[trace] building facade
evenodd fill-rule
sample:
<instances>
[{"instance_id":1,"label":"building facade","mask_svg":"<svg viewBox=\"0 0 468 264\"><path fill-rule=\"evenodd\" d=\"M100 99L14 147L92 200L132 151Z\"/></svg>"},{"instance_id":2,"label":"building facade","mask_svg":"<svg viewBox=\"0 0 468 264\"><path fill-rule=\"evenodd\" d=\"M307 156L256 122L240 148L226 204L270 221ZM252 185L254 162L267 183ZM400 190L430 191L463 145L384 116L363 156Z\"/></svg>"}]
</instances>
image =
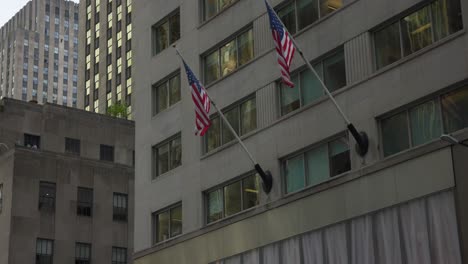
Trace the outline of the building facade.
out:
<instances>
[{"instance_id":1,"label":"building facade","mask_svg":"<svg viewBox=\"0 0 468 264\"><path fill-rule=\"evenodd\" d=\"M12 99L2 99L0 105L0 264L27 263L131 263L131 255L133 251L133 203L134 173L133 162L134 128L133 122L90 113L84 111L51 104L41 105L23 102Z\"/></svg>"},{"instance_id":2,"label":"building facade","mask_svg":"<svg viewBox=\"0 0 468 264\"><path fill-rule=\"evenodd\" d=\"M84 55L80 57L79 78L79 108L96 113L106 113L109 106L117 104L126 105L129 119L132 118L132 29L132 0L80 0L80 38L84 41L80 42L79 52Z\"/></svg>"},{"instance_id":3,"label":"building facade","mask_svg":"<svg viewBox=\"0 0 468 264\"><path fill-rule=\"evenodd\" d=\"M78 4L72 1L58 0L31 0L23 8L0 29L0 98L7 97L25 101L32 100L42 104L48 102L77 108L78 66L78 8Z\"/></svg>"},{"instance_id":4,"label":"building facade","mask_svg":"<svg viewBox=\"0 0 468 264\"><path fill-rule=\"evenodd\" d=\"M468 35L468 3L459 0L271 0L272 4L344 111L357 128L366 132L370 142L369 152L363 157L357 154L354 140L348 133L343 119L323 91L315 75L309 72L297 53L291 68L295 89L282 85L264 1L244 0L231 1L211 0L190 1L142 0L134 2L134 34L138 41L134 43L136 89L135 96L136 146L135 207L135 264L176 263L181 264L234 263L238 264L309 263L466 263L468 259L468 218L466 172L467 149L462 146L452 146L438 138L444 133L451 133L462 141L468 139ZM273 174L273 190L265 194L248 158L212 107L212 126L203 138L194 135L194 108L183 66L172 47L174 43L178 48L258 162Z\"/></svg>"}]
</instances>

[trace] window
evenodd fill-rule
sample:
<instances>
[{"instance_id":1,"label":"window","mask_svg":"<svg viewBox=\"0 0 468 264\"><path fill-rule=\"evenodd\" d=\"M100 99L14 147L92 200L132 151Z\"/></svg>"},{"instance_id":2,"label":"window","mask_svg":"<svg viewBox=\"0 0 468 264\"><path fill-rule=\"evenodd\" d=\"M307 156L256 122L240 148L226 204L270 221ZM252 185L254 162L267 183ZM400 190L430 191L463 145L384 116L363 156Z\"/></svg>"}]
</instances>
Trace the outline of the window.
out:
<instances>
[{"instance_id":1,"label":"window","mask_svg":"<svg viewBox=\"0 0 468 264\"><path fill-rule=\"evenodd\" d=\"M342 137L335 140L325 143L283 160L283 171L285 179L286 189L286 193L291 193L303 189L307 186L312 186L325 181L333 177L349 171L351 168L349 143L347 137Z\"/></svg>"},{"instance_id":2,"label":"window","mask_svg":"<svg viewBox=\"0 0 468 264\"><path fill-rule=\"evenodd\" d=\"M226 8L228 7L235 2L239 1L237 0L203 0L204 12L203 11L204 16L204 20L206 20L212 17L216 14L222 11Z\"/></svg>"},{"instance_id":3,"label":"window","mask_svg":"<svg viewBox=\"0 0 468 264\"><path fill-rule=\"evenodd\" d=\"M155 244L166 240L182 234L182 207L181 203L176 205L169 208L152 214L153 222L153 243Z\"/></svg>"},{"instance_id":4,"label":"window","mask_svg":"<svg viewBox=\"0 0 468 264\"><path fill-rule=\"evenodd\" d=\"M343 0L291 0L280 6L277 10L278 15L290 33L294 34L309 25L313 23L319 19L335 11L343 6Z\"/></svg>"},{"instance_id":5,"label":"window","mask_svg":"<svg viewBox=\"0 0 468 264\"><path fill-rule=\"evenodd\" d=\"M112 264L126 264L127 262L127 249L125 248L113 247L112 250Z\"/></svg>"},{"instance_id":6,"label":"window","mask_svg":"<svg viewBox=\"0 0 468 264\"><path fill-rule=\"evenodd\" d=\"M43 239L38 238L36 242L36 264L52 264L53 262L54 241L53 240Z\"/></svg>"},{"instance_id":7,"label":"window","mask_svg":"<svg viewBox=\"0 0 468 264\"><path fill-rule=\"evenodd\" d=\"M114 147L112 146L102 145L101 143L100 148L100 160L107 161L114 161Z\"/></svg>"},{"instance_id":8,"label":"window","mask_svg":"<svg viewBox=\"0 0 468 264\"><path fill-rule=\"evenodd\" d=\"M73 154L80 155L80 140L76 139L69 138L65 138L65 152L68 153Z\"/></svg>"},{"instance_id":9,"label":"window","mask_svg":"<svg viewBox=\"0 0 468 264\"><path fill-rule=\"evenodd\" d=\"M402 17L393 23L374 32L375 56L377 70L434 43L462 29L463 27L460 4L460 0L435 0L416 11L404 17Z\"/></svg>"},{"instance_id":10,"label":"window","mask_svg":"<svg viewBox=\"0 0 468 264\"><path fill-rule=\"evenodd\" d=\"M152 45L153 47L153 56L158 54L167 48L179 39L180 39L180 14L178 8L177 10L152 27L152 34L153 41Z\"/></svg>"},{"instance_id":11,"label":"window","mask_svg":"<svg viewBox=\"0 0 468 264\"><path fill-rule=\"evenodd\" d=\"M260 201L260 177L256 174L249 174L248 176L236 181L210 191L206 192L207 212L207 222L210 223L238 213L258 205Z\"/></svg>"},{"instance_id":12,"label":"window","mask_svg":"<svg viewBox=\"0 0 468 264\"><path fill-rule=\"evenodd\" d=\"M439 138L442 133L452 133L462 129L468 127L468 85L460 89L444 94L433 99L408 108L390 116L380 120L380 124L383 148L383 155L386 157L397 153L412 147L415 147Z\"/></svg>"},{"instance_id":13,"label":"window","mask_svg":"<svg viewBox=\"0 0 468 264\"><path fill-rule=\"evenodd\" d=\"M255 130L257 126L256 97L252 96L230 107L223 111L227 119L239 136L245 135ZM207 153L217 148L234 140L235 137L223 120L216 114L211 117L212 124L205 137L205 152Z\"/></svg>"},{"instance_id":14,"label":"window","mask_svg":"<svg viewBox=\"0 0 468 264\"><path fill-rule=\"evenodd\" d=\"M24 146L35 149L40 149L40 136L28 134L24 134Z\"/></svg>"},{"instance_id":15,"label":"window","mask_svg":"<svg viewBox=\"0 0 468 264\"><path fill-rule=\"evenodd\" d=\"M181 100L181 86L180 73L171 76L153 86L152 90L153 96L153 115L155 115L175 104Z\"/></svg>"},{"instance_id":16,"label":"window","mask_svg":"<svg viewBox=\"0 0 468 264\"><path fill-rule=\"evenodd\" d=\"M206 55L205 55L203 60L204 66L204 79L206 84L208 84L235 71L239 67L247 63L254 57L253 38L253 30L251 28L237 35L235 38L230 40Z\"/></svg>"},{"instance_id":17,"label":"window","mask_svg":"<svg viewBox=\"0 0 468 264\"><path fill-rule=\"evenodd\" d=\"M84 188L78 187L77 196L77 215L82 216L87 216L91 217L92 216L93 202L93 190L88 188Z\"/></svg>"},{"instance_id":18,"label":"window","mask_svg":"<svg viewBox=\"0 0 468 264\"><path fill-rule=\"evenodd\" d=\"M175 136L158 145L153 147L153 158L154 162L153 167L155 173L153 173L153 179L173 169L182 165L182 152L181 135L179 134Z\"/></svg>"},{"instance_id":19,"label":"window","mask_svg":"<svg viewBox=\"0 0 468 264\"><path fill-rule=\"evenodd\" d=\"M279 81L280 91L281 115L285 115L289 113L313 102L325 95L324 89L315 75L308 68L292 75L292 80L295 84L295 88L290 88ZM344 52L341 47L340 50L318 62L316 62L313 66L319 76L323 81L331 93L347 85Z\"/></svg>"},{"instance_id":20,"label":"window","mask_svg":"<svg viewBox=\"0 0 468 264\"><path fill-rule=\"evenodd\" d=\"M113 196L113 220L118 221L127 221L128 209L128 194L114 193Z\"/></svg>"},{"instance_id":21,"label":"window","mask_svg":"<svg viewBox=\"0 0 468 264\"><path fill-rule=\"evenodd\" d=\"M75 264L90 264L91 262L91 244L83 243L76 243L75 248Z\"/></svg>"},{"instance_id":22,"label":"window","mask_svg":"<svg viewBox=\"0 0 468 264\"><path fill-rule=\"evenodd\" d=\"M3 205L3 194L4 196L3 191L3 184L0 184L0 214L2 213Z\"/></svg>"},{"instance_id":23,"label":"window","mask_svg":"<svg viewBox=\"0 0 468 264\"><path fill-rule=\"evenodd\" d=\"M39 210L49 210L53 211L55 208L56 187L55 183L44 182L40 182L39 195Z\"/></svg>"}]
</instances>

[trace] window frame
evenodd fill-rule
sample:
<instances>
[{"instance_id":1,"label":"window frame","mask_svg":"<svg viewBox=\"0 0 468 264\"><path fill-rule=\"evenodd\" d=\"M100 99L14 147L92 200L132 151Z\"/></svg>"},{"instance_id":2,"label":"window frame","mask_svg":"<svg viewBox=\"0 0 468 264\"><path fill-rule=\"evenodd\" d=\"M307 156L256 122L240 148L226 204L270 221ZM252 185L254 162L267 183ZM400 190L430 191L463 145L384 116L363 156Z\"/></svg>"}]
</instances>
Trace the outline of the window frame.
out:
<instances>
[{"instance_id":1,"label":"window frame","mask_svg":"<svg viewBox=\"0 0 468 264\"><path fill-rule=\"evenodd\" d=\"M201 23L204 23L209 21L213 19L217 16L225 11L234 5L238 2L240 2L240 0L232 0L234 1L221 9L219 7L219 1L221 0L216 0L217 2L217 10L212 16L208 17L207 18L206 11L206 1L208 0L200 0L200 4L201 10L200 15L201 13Z\"/></svg>"},{"instance_id":2,"label":"window frame","mask_svg":"<svg viewBox=\"0 0 468 264\"><path fill-rule=\"evenodd\" d=\"M183 152L183 147L182 134L183 133L179 132L174 135L157 144L152 146L152 180L154 180L163 175L182 166L183 164L182 160L183 156L182 154ZM174 167L171 167L171 158L172 154L171 150L172 150L171 146L173 141L178 140L176 139L180 139L181 155L181 157L180 164ZM159 174L159 149L164 146L168 145L168 170Z\"/></svg>"},{"instance_id":3,"label":"window frame","mask_svg":"<svg viewBox=\"0 0 468 264\"><path fill-rule=\"evenodd\" d=\"M67 137L65 137L65 153L76 155L80 156L81 152L81 141L78 139L71 138ZM77 151L76 152L74 148L77 147ZM69 147L67 150L67 146ZM71 150L70 148L71 145Z\"/></svg>"},{"instance_id":4,"label":"window frame","mask_svg":"<svg viewBox=\"0 0 468 264\"><path fill-rule=\"evenodd\" d=\"M176 203L159 210L154 212L151 214L152 218L152 245L156 245L163 242L173 239L182 235L183 235L183 210L182 201L180 201ZM159 215L169 212L169 227L168 225L169 233L169 238L160 241L156 240L158 239L159 232L158 227ZM182 214L182 228L181 233L176 235L172 236L171 223L171 211L178 208L180 207Z\"/></svg>"},{"instance_id":5,"label":"window frame","mask_svg":"<svg viewBox=\"0 0 468 264\"><path fill-rule=\"evenodd\" d=\"M126 248L121 247L117 247L113 246L112 248L111 259L112 264L126 264L128 260L128 249ZM114 253L115 251L117 255L120 253L122 253L123 250L125 253L125 261L123 262L119 260L115 260L114 257ZM120 252L116 252L118 251L120 251Z\"/></svg>"},{"instance_id":6,"label":"window frame","mask_svg":"<svg viewBox=\"0 0 468 264\"><path fill-rule=\"evenodd\" d=\"M54 249L55 249L54 240L50 239L41 238L37 238L36 241L36 248L35 253L36 259L35 263L37 264L46 264L50 263L51 264L53 263ZM48 250L49 242L51 247L50 249L51 253L50 255L41 253L37 251L39 244L39 242L47 243L46 246L46 251L48 251ZM42 257L48 257L51 259L45 263L39 259ZM41 248L42 250L42 245Z\"/></svg>"},{"instance_id":7,"label":"window frame","mask_svg":"<svg viewBox=\"0 0 468 264\"><path fill-rule=\"evenodd\" d=\"M281 171L281 177L282 191L284 196L288 196L314 187L336 179L352 171L353 167L351 161L351 151L352 147L348 132L342 132L306 147L300 150L281 158L280 157ZM308 172L309 172L306 158L306 154L311 151L315 150L326 145L327 149L328 173L327 180L322 181L315 184L311 184L308 179ZM348 143L349 158L350 164L350 168L348 171L335 175L331 175L332 169L330 159L330 144L341 139L346 139ZM286 166L286 162L297 157L302 157L303 163L303 168L304 186L298 189L288 193L287 177Z\"/></svg>"},{"instance_id":8,"label":"window frame","mask_svg":"<svg viewBox=\"0 0 468 264\"><path fill-rule=\"evenodd\" d=\"M177 7L176 9L172 11L163 18L151 26L151 37L152 41L151 45L152 53L151 51L152 57L154 57L166 50L169 47L180 40L182 36L181 27L181 18L180 7ZM159 51L157 51L157 35L158 37L157 31L159 27L166 23L167 22L168 24L168 45L166 48L162 49ZM171 40L170 38L172 30L171 29L171 25L170 21L172 17L176 16L179 15L179 38L173 42L171 44Z\"/></svg>"},{"instance_id":9,"label":"window frame","mask_svg":"<svg viewBox=\"0 0 468 264\"><path fill-rule=\"evenodd\" d=\"M180 69L178 69L152 85L152 118L176 105L182 101L182 82L181 73ZM179 87L180 97L178 101L171 105L170 103L171 99L169 91L170 87L169 88L170 81L176 77L179 76ZM158 110L159 101L158 94L158 88L163 85L165 85L167 90L167 106L166 108L159 111Z\"/></svg>"},{"instance_id":10,"label":"window frame","mask_svg":"<svg viewBox=\"0 0 468 264\"><path fill-rule=\"evenodd\" d=\"M57 188L56 183L52 182L44 181L40 181L39 183L38 204L38 210L41 211L49 211L54 212L55 210L56 204L56 200ZM42 187L53 189L53 197L47 197L42 195L41 192ZM44 202L44 200L47 201L53 201L51 202Z\"/></svg>"},{"instance_id":11,"label":"window frame","mask_svg":"<svg viewBox=\"0 0 468 264\"><path fill-rule=\"evenodd\" d=\"M89 243L76 242L75 245L75 264L89 264L91 263L92 253L92 245ZM88 258L84 258L83 256L78 256L77 251L81 251L82 248L86 248L84 247L88 247L89 251L89 255Z\"/></svg>"},{"instance_id":12,"label":"window frame","mask_svg":"<svg viewBox=\"0 0 468 264\"><path fill-rule=\"evenodd\" d=\"M41 136L39 135L31 134L27 133L24 133L23 138L24 136L24 144L22 144L26 147L28 147L26 143L32 140L37 140L37 143L36 148L39 149L41 148ZM34 145L31 145L29 148L34 148Z\"/></svg>"},{"instance_id":13,"label":"window frame","mask_svg":"<svg viewBox=\"0 0 468 264\"><path fill-rule=\"evenodd\" d=\"M128 222L128 206L129 202L128 199L128 194L121 193L117 192L113 192L112 206L113 210L113 221L122 222ZM125 207L117 206L116 206L114 202L116 198L125 198ZM120 217L123 215L125 215L125 217Z\"/></svg>"},{"instance_id":14,"label":"window frame","mask_svg":"<svg viewBox=\"0 0 468 264\"><path fill-rule=\"evenodd\" d=\"M253 23L248 24L232 34L228 37L211 48L201 54L201 59L200 61L202 65L201 69L202 73L202 80L206 87L208 87L217 82L235 73L240 69L244 67L250 63L255 60L256 56L255 51L255 41L253 29ZM221 66L222 68L221 58L220 53L222 48L227 44L234 41L235 42L236 48L236 65L235 69L231 72L223 76ZM251 59L243 64L239 66L239 47L238 45L240 36L250 31L252 31L252 41L253 55ZM217 64L219 72L219 77L216 79L208 83L207 81L207 74L205 69L207 57L216 52L218 55L218 60Z\"/></svg>"},{"instance_id":15,"label":"window frame","mask_svg":"<svg viewBox=\"0 0 468 264\"><path fill-rule=\"evenodd\" d=\"M101 161L114 162L115 160L115 146L111 145L100 144L100 155L99 160ZM105 158L104 155L103 150L111 150L112 148L112 159L108 158L110 159Z\"/></svg>"},{"instance_id":16,"label":"window frame","mask_svg":"<svg viewBox=\"0 0 468 264\"><path fill-rule=\"evenodd\" d=\"M87 217L92 217L93 215L94 194L94 190L91 188L82 187L78 187L77 190L77 214L78 216ZM80 196L80 191L90 192L91 195L90 198L91 201L81 201L79 200ZM89 214L87 214L86 209L89 208Z\"/></svg>"},{"instance_id":17,"label":"window frame","mask_svg":"<svg viewBox=\"0 0 468 264\"><path fill-rule=\"evenodd\" d=\"M203 191L203 198L204 202L203 206L204 216L204 222L205 226L211 225L234 217L241 214L245 213L256 208L262 204L262 186L263 184L259 175L254 171L250 171L234 178ZM240 198L241 196L240 204L241 210L238 212L228 216L226 216L225 211L225 188L236 183L240 183ZM254 206L248 208L244 208L244 194L243 192L244 180L255 175L259 181L258 204ZM210 194L219 190L221 190L222 202L222 217L216 220L209 222L209 194Z\"/></svg>"}]
</instances>

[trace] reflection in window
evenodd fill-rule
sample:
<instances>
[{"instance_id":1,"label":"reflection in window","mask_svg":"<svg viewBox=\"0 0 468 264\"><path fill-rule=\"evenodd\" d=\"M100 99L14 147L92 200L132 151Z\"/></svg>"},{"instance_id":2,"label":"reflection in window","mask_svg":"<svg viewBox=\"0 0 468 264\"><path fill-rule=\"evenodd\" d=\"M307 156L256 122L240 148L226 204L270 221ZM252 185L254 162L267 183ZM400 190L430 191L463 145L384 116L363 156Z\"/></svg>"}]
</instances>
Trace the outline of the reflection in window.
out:
<instances>
[{"instance_id":1,"label":"reflection in window","mask_svg":"<svg viewBox=\"0 0 468 264\"><path fill-rule=\"evenodd\" d=\"M348 139L344 137L338 139L316 147L290 158L284 160L283 165L286 187L286 193L290 193L295 192L309 186L315 185L348 171L351 169L350 155Z\"/></svg>"},{"instance_id":2,"label":"reflection in window","mask_svg":"<svg viewBox=\"0 0 468 264\"><path fill-rule=\"evenodd\" d=\"M181 157L182 159L182 151L181 136L180 134L158 145L153 147L153 171L154 169L153 178L154 178L180 166L181 166L182 162Z\"/></svg>"},{"instance_id":3,"label":"reflection in window","mask_svg":"<svg viewBox=\"0 0 468 264\"><path fill-rule=\"evenodd\" d=\"M251 60L254 56L253 47L253 32L251 28L235 37L234 39L224 44L204 57L203 61L204 65L204 79L206 84L209 84L216 80L229 74L236 70L240 66L245 64Z\"/></svg>"},{"instance_id":4,"label":"reflection in window","mask_svg":"<svg viewBox=\"0 0 468 264\"><path fill-rule=\"evenodd\" d=\"M409 108L387 118L382 119L380 122L382 134L383 152L384 156L392 155L412 147L418 146L439 138L442 133L451 133L468 127L468 89L467 87L446 94L413 107Z\"/></svg>"},{"instance_id":5,"label":"reflection in window","mask_svg":"<svg viewBox=\"0 0 468 264\"><path fill-rule=\"evenodd\" d=\"M426 47L439 40L462 29L463 28L461 15L460 0L437 0L402 18L396 22L379 30L374 33L375 53L377 70L400 59L402 56L406 56Z\"/></svg>"},{"instance_id":6,"label":"reflection in window","mask_svg":"<svg viewBox=\"0 0 468 264\"><path fill-rule=\"evenodd\" d=\"M233 3L237 1L238 0L204 0L204 20L211 18L211 17L220 12Z\"/></svg>"},{"instance_id":7,"label":"reflection in window","mask_svg":"<svg viewBox=\"0 0 468 264\"><path fill-rule=\"evenodd\" d=\"M153 50L153 56L159 53L167 48L176 41L180 38L180 14L178 9L177 11L165 18L156 25L152 27L152 32L153 44L152 42Z\"/></svg>"},{"instance_id":8,"label":"reflection in window","mask_svg":"<svg viewBox=\"0 0 468 264\"><path fill-rule=\"evenodd\" d=\"M161 81L158 85L154 85L152 89L152 95L153 115L155 115L175 104L181 100L181 91L180 74L178 73L175 75L171 76L162 82Z\"/></svg>"},{"instance_id":9,"label":"reflection in window","mask_svg":"<svg viewBox=\"0 0 468 264\"><path fill-rule=\"evenodd\" d=\"M258 205L259 204L260 182L260 177L256 174L252 174L242 179L228 184L224 186L211 191L207 193L207 222L210 223L235 214Z\"/></svg>"},{"instance_id":10,"label":"reflection in window","mask_svg":"<svg viewBox=\"0 0 468 264\"><path fill-rule=\"evenodd\" d=\"M281 114L285 115L306 105L317 100L325 94L323 88L318 79L312 72L307 69L293 75L292 80L296 85L293 89L280 82L280 92ZM345 63L344 52L341 48L339 51L329 56L318 62L313 66L319 76L323 81L331 93L347 85Z\"/></svg>"},{"instance_id":11,"label":"reflection in window","mask_svg":"<svg viewBox=\"0 0 468 264\"><path fill-rule=\"evenodd\" d=\"M182 234L182 207L181 203L171 207L161 212L153 213L153 244L158 243Z\"/></svg>"},{"instance_id":12,"label":"reflection in window","mask_svg":"<svg viewBox=\"0 0 468 264\"><path fill-rule=\"evenodd\" d=\"M223 110L225 116L229 123L239 136L241 136L255 130L257 127L256 97L250 97L235 105L227 108L229 110ZM205 136L205 150L207 153L217 148L222 145L229 143L236 138L224 121L222 121L218 115L214 115L211 119L212 125Z\"/></svg>"}]
</instances>

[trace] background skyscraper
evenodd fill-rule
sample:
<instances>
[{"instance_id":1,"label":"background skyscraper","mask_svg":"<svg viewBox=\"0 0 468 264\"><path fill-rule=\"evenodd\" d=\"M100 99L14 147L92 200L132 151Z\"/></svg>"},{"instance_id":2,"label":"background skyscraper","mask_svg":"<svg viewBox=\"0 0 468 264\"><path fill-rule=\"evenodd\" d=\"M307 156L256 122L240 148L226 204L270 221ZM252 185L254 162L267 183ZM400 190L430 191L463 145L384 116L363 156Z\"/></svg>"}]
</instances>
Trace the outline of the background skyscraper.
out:
<instances>
[{"instance_id":1,"label":"background skyscraper","mask_svg":"<svg viewBox=\"0 0 468 264\"><path fill-rule=\"evenodd\" d=\"M71 1L57 0L33 0L27 4L11 19L0 29L0 97L9 97L26 101L33 100L43 103L47 102L77 107L78 69L78 45L79 9L78 4Z\"/></svg>"},{"instance_id":2,"label":"background skyscraper","mask_svg":"<svg viewBox=\"0 0 468 264\"><path fill-rule=\"evenodd\" d=\"M120 103L126 105L129 114L129 118L132 118L132 45L132 21L131 17L132 7L132 0L82 0L80 3L80 12L81 16L80 23L80 37L83 41L79 45L80 54L84 54L80 58L79 77L78 106L88 111L99 113L106 113L109 106Z\"/></svg>"}]
</instances>

